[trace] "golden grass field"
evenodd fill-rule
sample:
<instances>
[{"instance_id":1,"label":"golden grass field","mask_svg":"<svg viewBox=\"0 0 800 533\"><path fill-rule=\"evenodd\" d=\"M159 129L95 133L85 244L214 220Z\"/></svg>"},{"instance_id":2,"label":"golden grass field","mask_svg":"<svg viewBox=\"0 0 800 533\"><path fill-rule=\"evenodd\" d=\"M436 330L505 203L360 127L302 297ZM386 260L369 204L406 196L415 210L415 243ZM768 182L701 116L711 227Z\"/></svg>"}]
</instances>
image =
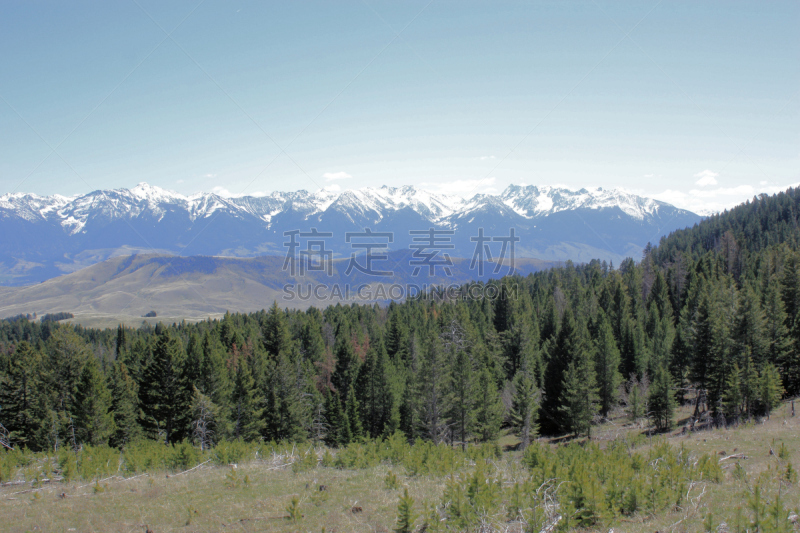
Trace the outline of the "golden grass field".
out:
<instances>
[{"instance_id":1,"label":"golden grass field","mask_svg":"<svg viewBox=\"0 0 800 533\"><path fill-rule=\"evenodd\" d=\"M52 483L33 490L29 484L8 484L0 488L0 531L115 532L220 532L225 531L340 532L389 532L395 526L398 498L405 486L415 501L415 511L421 513L425 504L440 505L446 479L427 476L406 477L402 467L394 469L400 483L400 489L385 489L384 478L391 468L384 465L363 470L344 470L319 466L305 472L293 473L289 455L229 467L204 465L181 474L151 473L128 478L116 477L95 482ZM788 461L800 467L800 416L791 418L789 404L784 404L766 422L741 425L737 428L682 434L678 429L665 438L673 446L685 446L692 454L713 453L720 460L725 473L722 483L700 483L690 487L684 505L653 516L641 513L605 524L597 531L634 532L685 532L704 531L708 513L715 531L737 531L733 521L739 505L745 518L750 515L745 504L759 478L768 502L780 491L788 514L797 513L800 502L798 483L780 482ZM495 467L507 484L526 474L518 452L506 451ZM620 421L597 427L592 439L602 444L642 430ZM485 522L485 531L524 532L524 523L508 521L502 504ZM293 496L298 497L299 521L290 521L287 509ZM499 442L507 449L513 448L514 438L507 435ZM782 458L772 454L783 443L789 455ZM747 474L742 478L733 475L737 461ZM645 438L638 449L644 450L651 444ZM724 458L739 453L747 458Z\"/></svg>"}]
</instances>

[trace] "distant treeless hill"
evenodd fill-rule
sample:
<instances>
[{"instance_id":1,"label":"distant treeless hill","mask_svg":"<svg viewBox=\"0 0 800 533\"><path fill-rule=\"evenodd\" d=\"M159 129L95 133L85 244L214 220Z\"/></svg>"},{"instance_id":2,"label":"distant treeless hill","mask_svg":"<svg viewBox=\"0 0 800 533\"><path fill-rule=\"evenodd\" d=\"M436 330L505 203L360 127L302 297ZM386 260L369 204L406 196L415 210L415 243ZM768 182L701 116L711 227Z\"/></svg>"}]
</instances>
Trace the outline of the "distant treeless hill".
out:
<instances>
[{"instance_id":1,"label":"distant treeless hill","mask_svg":"<svg viewBox=\"0 0 800 533\"><path fill-rule=\"evenodd\" d=\"M390 253L389 260L394 266L394 276L374 277L355 271L345 275L350 258L333 261L331 276L323 272L306 272L304 277L294 276L283 270L284 257L231 258L202 256L186 257L159 255L136 255L115 257L69 274L27 287L0 287L0 318L25 313L71 312L78 318L88 315L139 321L148 311L155 310L160 317L204 317L226 312L248 312L267 308L276 300L282 307L305 308L314 305L320 307L338 303L376 303L403 294L409 284L414 288L435 285L460 285L475 279L486 280L508 274L510 269L505 265L497 275L492 272L496 264L486 262L484 276L479 276L468 259L453 258L452 275L445 275L439 266L434 277L429 277L424 269L416 278L408 262L410 251ZM514 272L523 275L553 266L558 263L531 259L516 259ZM294 287L285 290L287 284Z\"/></svg>"}]
</instances>

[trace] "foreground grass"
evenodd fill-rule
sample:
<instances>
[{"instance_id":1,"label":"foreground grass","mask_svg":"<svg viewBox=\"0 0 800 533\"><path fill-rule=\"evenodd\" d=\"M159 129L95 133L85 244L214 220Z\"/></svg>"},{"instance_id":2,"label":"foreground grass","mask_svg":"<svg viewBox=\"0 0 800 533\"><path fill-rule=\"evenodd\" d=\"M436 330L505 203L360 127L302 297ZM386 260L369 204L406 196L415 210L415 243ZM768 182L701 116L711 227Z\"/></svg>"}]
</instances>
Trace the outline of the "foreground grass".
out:
<instances>
[{"instance_id":1,"label":"foreground grass","mask_svg":"<svg viewBox=\"0 0 800 533\"><path fill-rule=\"evenodd\" d=\"M485 483L497 483L501 488L494 506L481 515L483 531L525 531L525 513L509 520L513 484L530 478L531 471L518 452L508 451L498 458L457 463L452 472L410 474L404 466L382 464L358 469L319 466L293 467L298 455L275 455L230 466L213 465L214 460L186 472L127 474L77 482L50 482L34 488L29 483L0 486L0 531L144 531L146 527L155 532L266 531L389 532L396 526L398 498L407 487L418 517L415 523L418 528L427 521L433 530L432 516L444 517L443 505L451 504L445 496L488 461L491 472ZM701 478L688 484L680 505L668 505L654 514L641 510L629 516L601 517L591 529L639 532L690 532L710 530L752 531L755 493L761 493L762 531L788 531L795 527L788 517L800 508L800 491L788 465L800 465L800 418L789 417L785 406L767 422L683 435L679 431L652 440L641 436L641 430L620 423L601 426L594 434L602 447L626 438L631 451L645 456L665 441L674 448L683 446L693 461L708 455L723 469L719 482ZM292 499L296 497L297 521L288 520ZM396 484L386 482L390 470L397 478ZM781 510L774 506L779 498Z\"/></svg>"}]
</instances>

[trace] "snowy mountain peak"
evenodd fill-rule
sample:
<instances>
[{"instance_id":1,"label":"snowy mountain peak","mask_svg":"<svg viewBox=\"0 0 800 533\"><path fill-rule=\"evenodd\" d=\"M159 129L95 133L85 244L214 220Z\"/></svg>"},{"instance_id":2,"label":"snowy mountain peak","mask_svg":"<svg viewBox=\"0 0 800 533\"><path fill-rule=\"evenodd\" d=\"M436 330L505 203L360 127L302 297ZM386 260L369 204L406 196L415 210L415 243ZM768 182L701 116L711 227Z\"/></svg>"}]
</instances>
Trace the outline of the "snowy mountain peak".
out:
<instances>
[{"instance_id":1,"label":"snowy mountain peak","mask_svg":"<svg viewBox=\"0 0 800 533\"><path fill-rule=\"evenodd\" d=\"M221 212L236 218L255 217L269 228L277 216L299 215L306 221L321 221L330 213L339 213L354 224L377 224L388 216L405 212L413 213L427 223L454 228L480 213L492 212L504 217L520 217L524 220L537 220L564 211L618 209L631 218L641 221L653 216L667 204L630 193L622 189L584 188L577 190L547 185L510 185L499 195L477 194L468 200L454 195L438 194L409 185L398 187L386 186L361 188L342 191L325 188L312 193L303 190L292 192L274 192L266 196L245 196L226 198L213 193L198 193L187 196L143 182L132 188L97 191L81 196L70 198L59 196L44 197L33 194L14 193L0 196L0 216L15 216L28 220L55 220L71 235L86 231L91 220L99 217L105 220L130 220L145 216L160 220L169 213L184 213L190 221L211 217Z\"/></svg>"},{"instance_id":2,"label":"snowy mountain peak","mask_svg":"<svg viewBox=\"0 0 800 533\"><path fill-rule=\"evenodd\" d=\"M141 182L131 189L129 191L134 197L154 203L167 202L178 200L187 200L188 198L177 193L155 186L150 185L145 182ZM128 191L125 189L120 189L119 192Z\"/></svg>"},{"instance_id":3,"label":"snowy mountain peak","mask_svg":"<svg viewBox=\"0 0 800 533\"><path fill-rule=\"evenodd\" d=\"M641 220L657 212L659 207L667 204L652 199L641 197L620 188L609 189L597 188L573 190L567 188L546 186L541 187L533 186L519 186L511 185L500 196L505 204L521 216L528 218L535 218L566 210L618 208L626 214L636 219Z\"/></svg>"},{"instance_id":4,"label":"snowy mountain peak","mask_svg":"<svg viewBox=\"0 0 800 533\"><path fill-rule=\"evenodd\" d=\"M381 186L342 191L330 188L317 191L274 192L264 196L223 196L213 193L198 193L187 196L142 182L131 189L100 190L71 198L19 193L0 195L0 283L20 284L42 281L117 254L156 253L250 257L258 255L286 254L285 231L308 231L312 228L331 233L324 246L340 258L350 257L354 249L344 236L349 232L361 232L366 228L393 235L392 251L407 250L412 243L409 230L424 230L432 227L452 229L452 257L471 258L476 247L472 238L482 230L494 238L514 228L518 237L517 256L551 261L605 259L617 264L626 257L641 257L642 247L675 229L698 223L698 215L619 189L586 188L575 190L555 186L511 185L499 195L477 194L468 199L434 192L412 186L395 187Z\"/></svg>"}]
</instances>

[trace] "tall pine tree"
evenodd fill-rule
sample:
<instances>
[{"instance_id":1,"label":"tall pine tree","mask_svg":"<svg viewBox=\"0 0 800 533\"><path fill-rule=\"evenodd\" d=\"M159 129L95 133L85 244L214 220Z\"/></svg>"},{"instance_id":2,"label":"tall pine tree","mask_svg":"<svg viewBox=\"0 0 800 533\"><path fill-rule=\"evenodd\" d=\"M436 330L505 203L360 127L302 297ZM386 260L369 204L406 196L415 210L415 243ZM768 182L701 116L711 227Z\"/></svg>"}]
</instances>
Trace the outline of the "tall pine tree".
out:
<instances>
[{"instance_id":1,"label":"tall pine tree","mask_svg":"<svg viewBox=\"0 0 800 533\"><path fill-rule=\"evenodd\" d=\"M155 340L152 360L144 370L144 379L140 386L140 401L144 415L143 426L148 429L152 437L161 433L166 444L179 441L188 435L190 427L192 385L187 382L184 365L186 357L180 339L172 336L168 328L162 328Z\"/></svg>"},{"instance_id":2,"label":"tall pine tree","mask_svg":"<svg viewBox=\"0 0 800 533\"><path fill-rule=\"evenodd\" d=\"M83 368L76 392L76 404L75 423L77 436L81 442L95 446L102 444L106 444L116 429L112 409L112 396L107 386L105 378L95 357L90 357Z\"/></svg>"}]
</instances>

